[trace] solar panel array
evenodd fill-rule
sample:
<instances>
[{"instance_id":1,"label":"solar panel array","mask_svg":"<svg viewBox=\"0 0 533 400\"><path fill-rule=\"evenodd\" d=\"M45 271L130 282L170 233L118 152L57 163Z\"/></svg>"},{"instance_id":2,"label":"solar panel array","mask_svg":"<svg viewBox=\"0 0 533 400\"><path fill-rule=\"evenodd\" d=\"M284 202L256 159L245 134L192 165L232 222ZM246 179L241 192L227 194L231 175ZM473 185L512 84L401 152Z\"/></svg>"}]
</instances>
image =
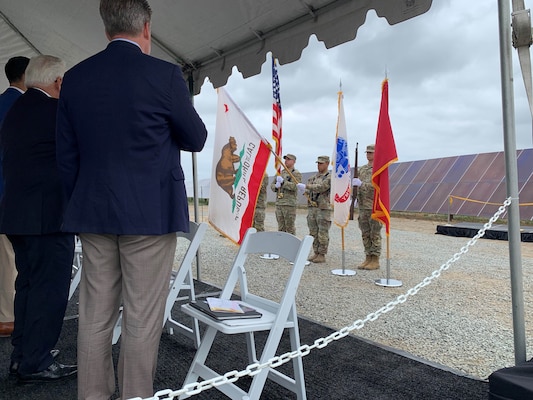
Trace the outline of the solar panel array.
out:
<instances>
[{"instance_id":1,"label":"solar panel array","mask_svg":"<svg viewBox=\"0 0 533 400\"><path fill-rule=\"evenodd\" d=\"M399 162L389 166L390 193L390 208L394 211L403 211L487 217L492 216L507 197L504 152L495 152L407 162ZM517 150L519 197L520 204L533 203L533 149ZM533 220L533 205L528 205L520 206L520 220Z\"/></svg>"},{"instance_id":2,"label":"solar panel array","mask_svg":"<svg viewBox=\"0 0 533 400\"><path fill-rule=\"evenodd\" d=\"M490 218L503 203L507 196L505 172L505 160L503 151L416 161L394 163L389 168L390 192L390 207L392 211L400 211L471 216ZM533 149L517 150L518 179L520 204L533 204ZM520 220L533 220L533 205L522 205L520 209ZM306 182L316 172L302 172L302 182ZM275 195L269 188L267 196L269 202L275 202ZM298 195L299 204L303 205L308 202L304 196Z\"/></svg>"}]
</instances>

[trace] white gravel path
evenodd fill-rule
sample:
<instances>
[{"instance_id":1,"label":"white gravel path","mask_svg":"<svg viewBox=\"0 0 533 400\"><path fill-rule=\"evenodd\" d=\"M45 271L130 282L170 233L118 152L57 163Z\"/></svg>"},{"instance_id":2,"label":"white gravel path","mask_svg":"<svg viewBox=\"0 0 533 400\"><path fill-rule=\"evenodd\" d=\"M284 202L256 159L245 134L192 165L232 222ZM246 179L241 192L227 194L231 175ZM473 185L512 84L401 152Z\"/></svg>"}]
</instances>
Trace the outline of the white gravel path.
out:
<instances>
[{"instance_id":1,"label":"white gravel path","mask_svg":"<svg viewBox=\"0 0 533 400\"><path fill-rule=\"evenodd\" d=\"M514 353L508 241L480 239L475 246L439 278L390 312L352 332L354 335L407 352L415 356L447 367L467 375L485 379L495 370L514 365ZM342 268L341 229L333 224L330 233L330 245L326 264L312 264L306 267L297 295L298 314L337 330L363 319L403 294L437 270L466 244L469 239L452 237L435 234L438 221L395 219L391 222L390 251L390 278L401 281L403 285L396 288L377 286L375 280L386 277L385 238L383 229L383 251L380 270L372 271L356 270L356 265L364 259L359 229L356 221L351 221L345 229L345 268L358 271L355 276L340 276L332 274L331 270ZM238 247L210 227L200 249L201 280L219 287L223 285ZM533 308L533 243L522 243L522 256L528 360L533 350L533 325L531 320ZM252 289L264 296L277 296L278 278L288 272L287 263L280 260L264 260L258 257L250 268L261 275L260 284ZM304 210L299 210L297 220L297 236L308 234ZM268 207L266 218L266 230L277 230L273 207ZM207 207L200 207L200 220L207 220ZM176 254L179 260L181 246Z\"/></svg>"}]
</instances>

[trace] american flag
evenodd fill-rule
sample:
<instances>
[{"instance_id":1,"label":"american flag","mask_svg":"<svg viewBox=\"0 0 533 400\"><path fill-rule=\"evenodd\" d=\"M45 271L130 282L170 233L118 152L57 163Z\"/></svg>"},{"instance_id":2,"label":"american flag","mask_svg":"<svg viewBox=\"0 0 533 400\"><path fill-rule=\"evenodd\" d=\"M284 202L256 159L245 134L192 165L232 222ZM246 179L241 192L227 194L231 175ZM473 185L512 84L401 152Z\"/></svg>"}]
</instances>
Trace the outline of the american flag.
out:
<instances>
[{"instance_id":1,"label":"american flag","mask_svg":"<svg viewBox=\"0 0 533 400\"><path fill-rule=\"evenodd\" d=\"M280 88L278 75L277 70L276 61L274 57L272 57L272 77L273 99L273 117L272 136L275 143L275 153L276 155L275 166L278 176L281 172L281 166L280 161L282 154L282 111L280 97Z\"/></svg>"}]
</instances>

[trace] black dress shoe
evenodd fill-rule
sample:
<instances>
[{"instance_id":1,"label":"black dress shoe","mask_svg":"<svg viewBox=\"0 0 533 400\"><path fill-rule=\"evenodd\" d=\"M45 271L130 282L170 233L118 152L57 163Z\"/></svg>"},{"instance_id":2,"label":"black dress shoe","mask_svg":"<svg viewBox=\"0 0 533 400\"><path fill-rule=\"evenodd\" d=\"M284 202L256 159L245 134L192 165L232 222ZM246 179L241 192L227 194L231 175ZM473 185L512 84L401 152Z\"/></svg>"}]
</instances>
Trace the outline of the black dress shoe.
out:
<instances>
[{"instance_id":1,"label":"black dress shoe","mask_svg":"<svg viewBox=\"0 0 533 400\"><path fill-rule=\"evenodd\" d=\"M18 379L20 383L46 382L55 381L66 378L73 377L77 372L77 365L64 365L54 361L48 368L42 371L30 374L23 375L19 374Z\"/></svg>"},{"instance_id":2,"label":"black dress shoe","mask_svg":"<svg viewBox=\"0 0 533 400\"><path fill-rule=\"evenodd\" d=\"M67 378L75 376L77 372L77 365L64 365L54 361L48 368L42 371L30 374L23 375L19 374L18 379L19 383L49 382Z\"/></svg>"},{"instance_id":3,"label":"black dress shoe","mask_svg":"<svg viewBox=\"0 0 533 400\"><path fill-rule=\"evenodd\" d=\"M20 362L12 361L11 361L9 369L9 375L12 376L16 376L18 371L19 363ZM54 359L59 355L60 351L59 349L52 349L50 352L50 353Z\"/></svg>"}]
</instances>

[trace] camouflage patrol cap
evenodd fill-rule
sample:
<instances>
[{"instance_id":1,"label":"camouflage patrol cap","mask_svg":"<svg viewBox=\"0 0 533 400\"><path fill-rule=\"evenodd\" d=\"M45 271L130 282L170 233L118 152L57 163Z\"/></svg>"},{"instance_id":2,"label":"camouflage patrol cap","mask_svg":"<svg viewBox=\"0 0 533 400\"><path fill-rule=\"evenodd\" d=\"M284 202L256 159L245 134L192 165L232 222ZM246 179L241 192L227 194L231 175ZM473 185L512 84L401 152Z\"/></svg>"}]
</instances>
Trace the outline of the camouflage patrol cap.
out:
<instances>
[{"instance_id":1,"label":"camouflage patrol cap","mask_svg":"<svg viewBox=\"0 0 533 400\"><path fill-rule=\"evenodd\" d=\"M292 154L287 154L282 158L286 159L290 159L296 161L296 156Z\"/></svg>"},{"instance_id":2,"label":"camouflage patrol cap","mask_svg":"<svg viewBox=\"0 0 533 400\"><path fill-rule=\"evenodd\" d=\"M367 154L369 152L373 152L371 153L375 152L375 146L373 143L372 145L368 145L366 149Z\"/></svg>"},{"instance_id":3,"label":"camouflage patrol cap","mask_svg":"<svg viewBox=\"0 0 533 400\"><path fill-rule=\"evenodd\" d=\"M319 156L316 162L317 163L329 163L330 161L329 156Z\"/></svg>"}]
</instances>

